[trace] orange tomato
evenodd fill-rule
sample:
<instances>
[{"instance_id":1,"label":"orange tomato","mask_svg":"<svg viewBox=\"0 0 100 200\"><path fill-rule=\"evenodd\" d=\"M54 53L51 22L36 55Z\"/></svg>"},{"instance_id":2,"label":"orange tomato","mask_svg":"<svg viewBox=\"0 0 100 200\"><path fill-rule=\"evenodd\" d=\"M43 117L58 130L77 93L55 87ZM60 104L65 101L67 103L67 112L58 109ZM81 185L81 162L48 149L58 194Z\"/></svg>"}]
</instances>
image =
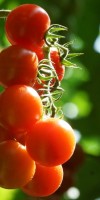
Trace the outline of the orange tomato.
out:
<instances>
[{"instance_id":1,"label":"orange tomato","mask_svg":"<svg viewBox=\"0 0 100 200\"><path fill-rule=\"evenodd\" d=\"M63 169L61 165L53 167L48 167L42 166L38 164L36 164L36 171L34 176L32 180L22 188L23 192L24 192L29 195L33 196L42 197L50 195L56 191L60 186L62 182L63 178Z\"/></svg>"},{"instance_id":2,"label":"orange tomato","mask_svg":"<svg viewBox=\"0 0 100 200\"><path fill-rule=\"evenodd\" d=\"M53 166L57 165L62 164L68 160L69 160L72 155L74 151L76 142L74 132L70 125L66 122L63 120L56 118L46 118L48 119L43 119L36 122L33 128L32 132L28 133L26 139L26 148L30 155L34 160L42 165L47 166Z\"/></svg>"},{"instance_id":3,"label":"orange tomato","mask_svg":"<svg viewBox=\"0 0 100 200\"><path fill-rule=\"evenodd\" d=\"M8 87L2 94L0 100L1 104L0 105L0 121L5 127L14 132L14 131L17 132L17 131L22 132L26 132L30 130L33 126L35 122L41 118L43 111L43 106L40 98L37 92L31 87L24 85L15 85Z\"/></svg>"},{"instance_id":4,"label":"orange tomato","mask_svg":"<svg viewBox=\"0 0 100 200\"><path fill-rule=\"evenodd\" d=\"M31 158L27 152L25 147L19 143L13 140L9 140L0 143L0 187L6 188L9 189L17 188L21 187L29 182L32 178L35 172L35 163Z\"/></svg>"}]
</instances>

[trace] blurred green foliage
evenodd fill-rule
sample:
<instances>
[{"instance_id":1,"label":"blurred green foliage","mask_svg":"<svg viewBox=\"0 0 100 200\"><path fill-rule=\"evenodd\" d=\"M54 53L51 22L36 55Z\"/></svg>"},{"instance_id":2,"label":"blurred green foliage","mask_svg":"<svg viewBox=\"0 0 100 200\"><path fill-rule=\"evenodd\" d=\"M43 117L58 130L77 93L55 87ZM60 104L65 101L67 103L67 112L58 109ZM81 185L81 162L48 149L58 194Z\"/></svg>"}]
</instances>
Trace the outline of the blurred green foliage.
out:
<instances>
[{"instance_id":1,"label":"blurred green foliage","mask_svg":"<svg viewBox=\"0 0 100 200\"><path fill-rule=\"evenodd\" d=\"M62 98L58 104L62 107L64 111L65 119L70 122L73 128L79 132L81 138L79 142L83 149L85 154L86 159L83 164L75 175L75 187L79 189L80 193L79 197L72 199L85 200L93 200L100 199L100 94L99 90L100 82L100 52L98 52L98 49L94 49L94 43L99 34L100 16L100 0L60 0L62 1L54 0L13 0L8 1L6 0L0 0L0 9L12 9L21 4L26 3L34 3L41 6L49 13L52 23L58 23L64 25L68 27L68 31L65 36L67 41L73 41L73 43L70 47L70 52L82 52L85 54L72 60L80 68L74 69L66 69L65 77L62 83L62 87L64 88L64 93ZM0 198L3 200L24 200L31 199L30 197L26 197L21 191L13 190L6 190L0 189ZM9 43L6 38L4 29L5 19L0 19L0 49L1 49L9 45ZM67 196L66 194L59 198L65 200L73 198Z\"/></svg>"}]
</instances>

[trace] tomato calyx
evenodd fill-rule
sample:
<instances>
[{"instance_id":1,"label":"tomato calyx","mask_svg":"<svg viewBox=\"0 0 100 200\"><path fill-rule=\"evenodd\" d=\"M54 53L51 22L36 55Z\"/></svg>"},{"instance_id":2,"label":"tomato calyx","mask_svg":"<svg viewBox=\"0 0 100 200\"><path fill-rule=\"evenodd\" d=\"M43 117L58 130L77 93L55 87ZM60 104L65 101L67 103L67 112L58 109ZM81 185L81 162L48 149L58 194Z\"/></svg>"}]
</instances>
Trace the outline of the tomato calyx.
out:
<instances>
[{"instance_id":1,"label":"tomato calyx","mask_svg":"<svg viewBox=\"0 0 100 200\"><path fill-rule=\"evenodd\" d=\"M57 41L61 38L64 38L64 36L57 34L55 34L55 32L62 31L67 31L68 30L67 27L57 24L52 24L49 28L45 35L45 40L47 45L50 46L55 46L53 45L59 42Z\"/></svg>"},{"instance_id":2,"label":"tomato calyx","mask_svg":"<svg viewBox=\"0 0 100 200\"><path fill-rule=\"evenodd\" d=\"M40 88L39 91L43 91L43 93L41 95L42 102L44 107L44 110L45 114L50 116L51 117L55 117L55 116L58 112L59 110L61 113L60 109L55 106L55 102L59 100L61 97L63 93L63 89L60 86L60 81L58 80L58 76L51 61L48 59L42 59L44 60L40 61L38 68L38 80L39 84L43 85L43 88ZM53 81L54 79L54 83Z\"/></svg>"},{"instance_id":3,"label":"tomato calyx","mask_svg":"<svg viewBox=\"0 0 100 200\"><path fill-rule=\"evenodd\" d=\"M62 31L66 31L68 30L67 27L58 24L54 24L52 25L51 25L47 32L46 32L44 37L45 41L45 44L43 48L44 56L46 59L42 59L39 64L38 69L38 83L43 86L43 87L39 89L39 92L43 92L41 95L42 102L44 106L44 110L45 114L50 116L51 117L55 117L57 114L57 117L61 118L63 117L61 109L56 107L55 104L55 102L59 100L61 97L63 93L63 90L60 85L62 78L63 80L63 75L60 74L63 73L64 75L64 71L63 67L70 67L77 68L77 66L71 62L70 63L70 59L76 56L78 56L81 54L77 53L69 53L69 44L70 46L71 42L66 43L62 45L62 44L59 43L59 39L64 38L64 36L62 35L56 34L57 32ZM56 67L55 65L54 61L55 63L56 61Z\"/></svg>"},{"instance_id":4,"label":"tomato calyx","mask_svg":"<svg viewBox=\"0 0 100 200\"><path fill-rule=\"evenodd\" d=\"M56 34L57 32L62 31L68 31L68 28L64 26L57 24L52 24L47 31L45 35L45 41L48 47L53 47L57 48L58 51L60 55L61 61L61 62L65 67L69 67L78 68L75 64L70 61L71 58L82 55L84 53L69 53L69 44L70 46L73 42L72 41L70 42L64 43L66 44L61 44L59 43L59 39L64 38L66 37L60 34Z\"/></svg>"}]
</instances>

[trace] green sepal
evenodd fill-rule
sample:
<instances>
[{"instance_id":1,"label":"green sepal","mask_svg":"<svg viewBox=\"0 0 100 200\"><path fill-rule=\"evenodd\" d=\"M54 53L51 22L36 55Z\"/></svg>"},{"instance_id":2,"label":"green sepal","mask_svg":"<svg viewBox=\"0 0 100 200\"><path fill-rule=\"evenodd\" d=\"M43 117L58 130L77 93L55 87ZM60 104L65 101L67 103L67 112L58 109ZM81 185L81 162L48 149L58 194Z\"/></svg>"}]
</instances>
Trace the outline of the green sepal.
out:
<instances>
[{"instance_id":1,"label":"green sepal","mask_svg":"<svg viewBox=\"0 0 100 200\"><path fill-rule=\"evenodd\" d=\"M69 59L79 56L83 55L85 53L69 53L67 56L68 60Z\"/></svg>"},{"instance_id":2,"label":"green sepal","mask_svg":"<svg viewBox=\"0 0 100 200\"><path fill-rule=\"evenodd\" d=\"M67 31L69 29L67 27L57 24L52 24L48 30L48 34L50 31L51 33L61 31Z\"/></svg>"},{"instance_id":3,"label":"green sepal","mask_svg":"<svg viewBox=\"0 0 100 200\"><path fill-rule=\"evenodd\" d=\"M64 66L66 67L79 68L79 67L75 66L77 65L71 62L66 59L67 60L64 59L61 61Z\"/></svg>"}]
</instances>

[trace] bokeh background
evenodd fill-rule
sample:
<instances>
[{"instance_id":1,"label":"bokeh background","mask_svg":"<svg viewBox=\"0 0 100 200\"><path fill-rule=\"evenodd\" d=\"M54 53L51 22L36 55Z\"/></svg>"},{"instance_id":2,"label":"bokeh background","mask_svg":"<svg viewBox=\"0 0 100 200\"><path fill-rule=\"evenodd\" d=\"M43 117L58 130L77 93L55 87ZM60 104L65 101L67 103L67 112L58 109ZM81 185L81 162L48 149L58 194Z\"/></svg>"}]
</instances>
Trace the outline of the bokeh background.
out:
<instances>
[{"instance_id":1,"label":"bokeh background","mask_svg":"<svg viewBox=\"0 0 100 200\"><path fill-rule=\"evenodd\" d=\"M62 82L62 86L64 89L64 93L59 103L63 110L65 118L71 125L74 129L77 137L77 149L74 156L70 162L64 166L65 174L63 183L61 187L55 194L48 197L42 198L36 198L28 196L23 193L19 190L7 190L0 188L0 199L3 200L68 200L72 199L85 200L100 200L100 0L8 0L0 0L0 9L13 9L17 6L21 4L28 3L34 3L41 6L47 11L50 16L52 24L57 23L68 27L68 31L65 35L65 42L74 41L69 47L71 52L83 52L84 54L72 60L72 62L76 63L79 68L75 69L72 68L66 69L64 80ZM10 45L7 40L5 34L4 27L5 23L5 19L0 19L0 49L4 48Z\"/></svg>"}]
</instances>

